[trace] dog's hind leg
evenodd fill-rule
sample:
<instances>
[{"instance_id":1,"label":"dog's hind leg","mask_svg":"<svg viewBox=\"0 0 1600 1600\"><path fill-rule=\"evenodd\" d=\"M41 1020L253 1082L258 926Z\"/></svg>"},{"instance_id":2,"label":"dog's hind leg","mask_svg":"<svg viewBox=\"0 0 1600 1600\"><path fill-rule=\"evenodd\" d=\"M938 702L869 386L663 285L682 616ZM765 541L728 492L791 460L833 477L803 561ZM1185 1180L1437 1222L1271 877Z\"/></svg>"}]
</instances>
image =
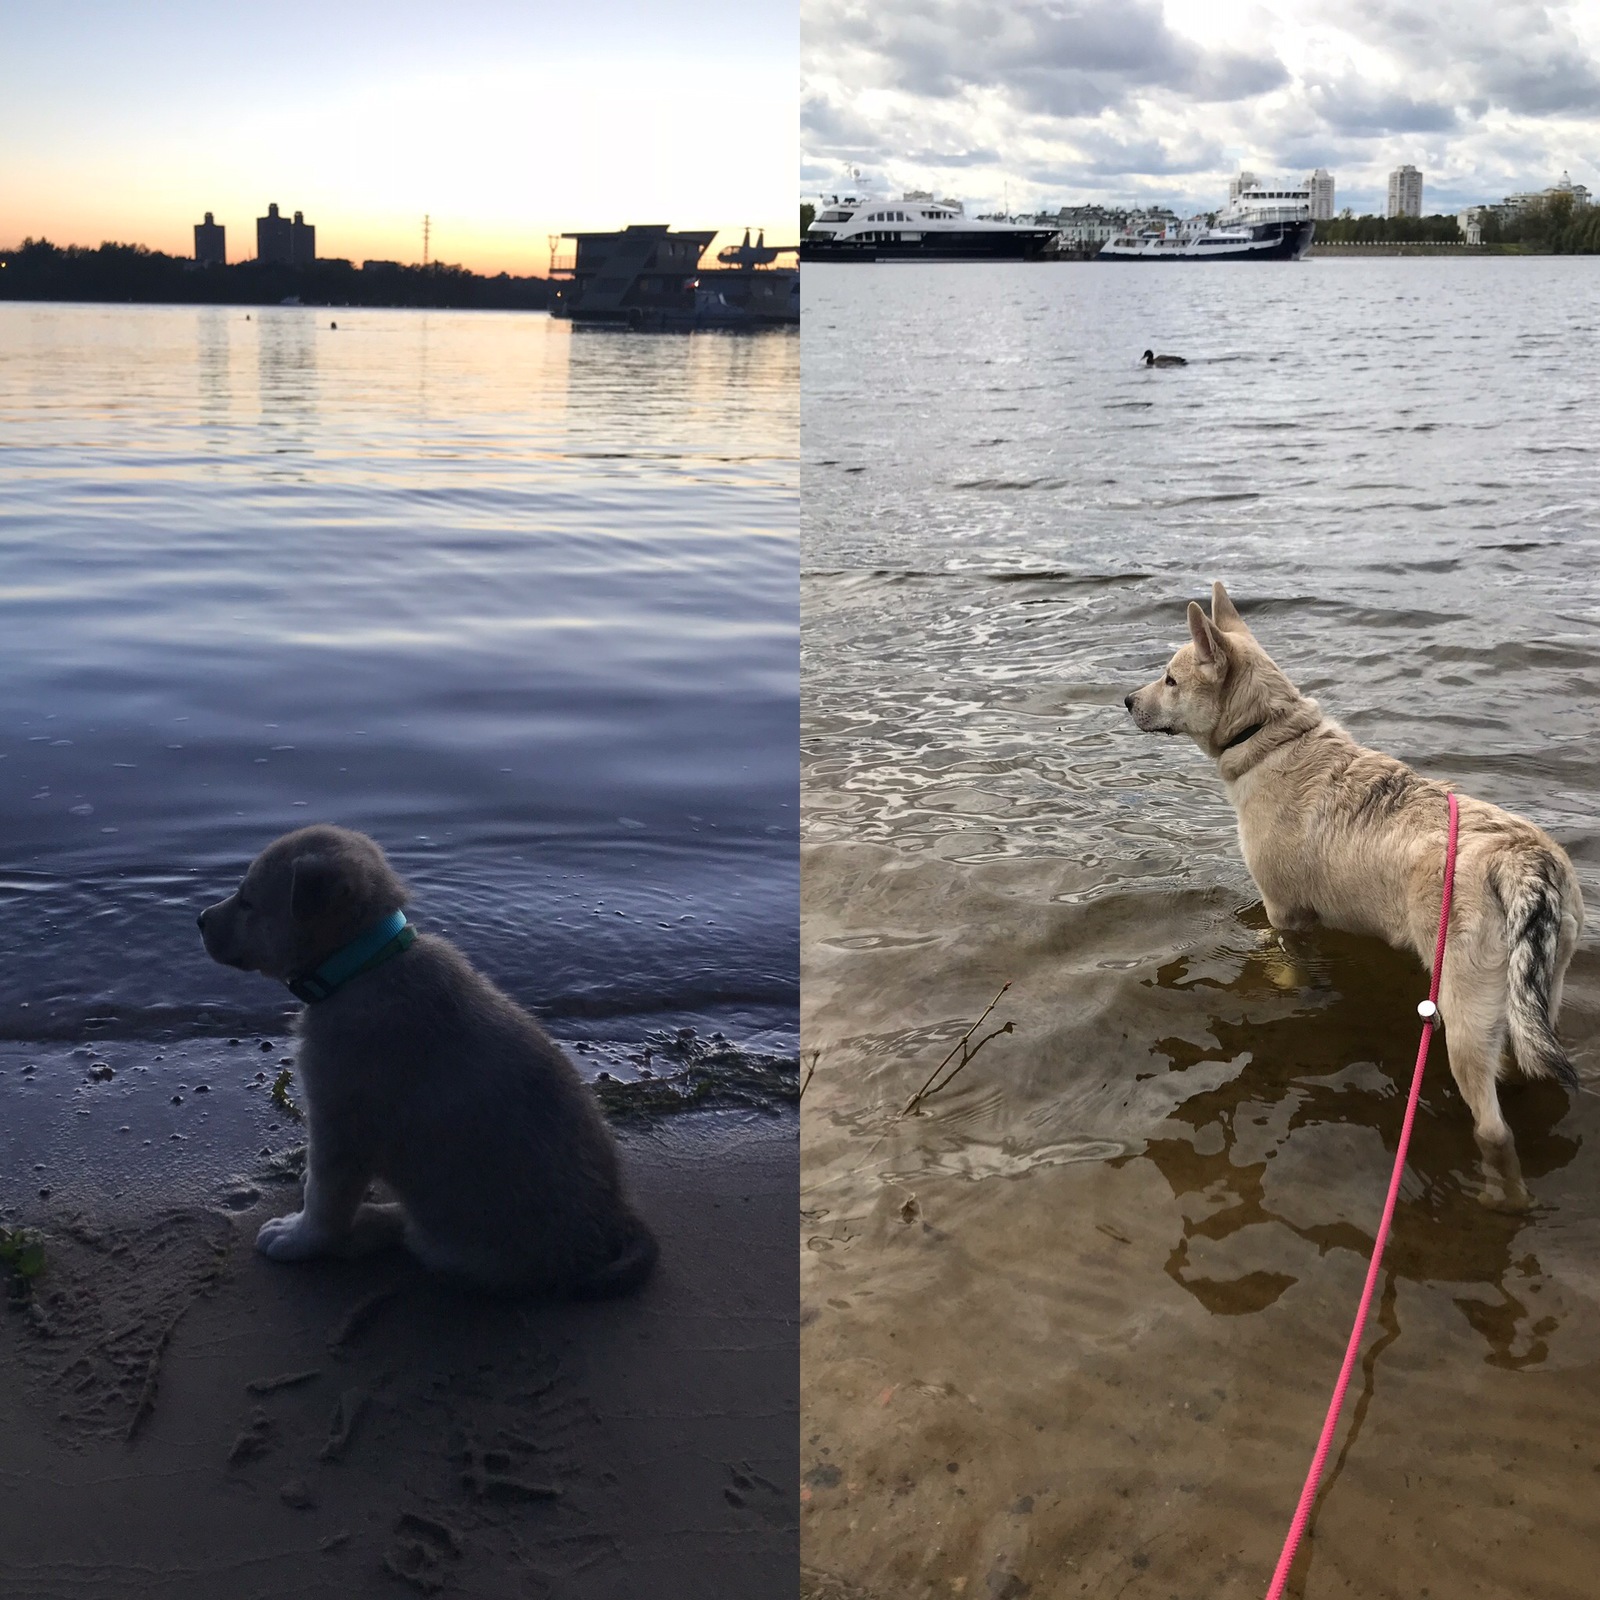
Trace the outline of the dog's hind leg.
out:
<instances>
[{"instance_id":1,"label":"dog's hind leg","mask_svg":"<svg viewBox=\"0 0 1600 1600\"><path fill-rule=\"evenodd\" d=\"M1516 1211L1527 1209L1531 1202L1523 1181L1513 1136L1499 1106L1496 1079L1506 1040L1506 1023L1498 1001L1502 979L1447 959L1446 978L1439 997L1450 1069L1456 1083L1473 1116L1474 1133L1482 1161L1485 1186L1478 1199L1494 1209Z\"/></svg>"},{"instance_id":2,"label":"dog's hind leg","mask_svg":"<svg viewBox=\"0 0 1600 1600\"><path fill-rule=\"evenodd\" d=\"M375 1253L401 1244L405 1235L406 1219L403 1207L396 1203L363 1203L358 1208L339 1253L352 1257Z\"/></svg>"}]
</instances>

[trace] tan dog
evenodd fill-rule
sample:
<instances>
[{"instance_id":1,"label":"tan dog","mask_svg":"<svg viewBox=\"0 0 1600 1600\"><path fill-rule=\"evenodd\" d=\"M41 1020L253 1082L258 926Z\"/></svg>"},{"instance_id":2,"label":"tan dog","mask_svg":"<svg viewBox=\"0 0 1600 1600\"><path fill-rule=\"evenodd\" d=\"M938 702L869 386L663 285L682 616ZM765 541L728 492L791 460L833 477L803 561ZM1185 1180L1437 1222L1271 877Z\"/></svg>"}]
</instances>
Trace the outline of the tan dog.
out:
<instances>
[{"instance_id":1,"label":"tan dog","mask_svg":"<svg viewBox=\"0 0 1600 1600\"><path fill-rule=\"evenodd\" d=\"M361 1252L398 1237L428 1266L493 1289L599 1296L629 1291L649 1275L656 1253L655 1241L624 1198L615 1143L589 1090L540 1026L441 938L409 929L401 910L408 893L374 841L361 834L322 824L282 836L252 863L237 891L198 917L207 952L217 961L285 982L308 1004L298 1021L298 1066L308 1117L308 1164L302 1210L263 1224L256 1247L276 1261ZM399 1207L362 1204L372 1179L383 1179L399 1197Z\"/></svg>"},{"instance_id":2,"label":"tan dog","mask_svg":"<svg viewBox=\"0 0 1600 1600\"><path fill-rule=\"evenodd\" d=\"M1363 748L1294 687L1248 630L1220 582L1214 585L1211 617L1196 603L1187 606L1191 640L1173 656L1162 678L1126 696L1125 704L1142 731L1188 735L1215 761L1236 814L1242 852L1275 929L1294 930L1318 924L1375 937L1414 953L1431 969L1440 911L1448 819L1445 785L1421 777L1394 758ZM1574 1070L1554 1031L1564 976L1584 924L1580 889L1567 854L1542 829L1491 804L1463 796L1450 927L1439 1000L1452 1074L1472 1113L1487 1180L1484 1202L1513 1209L1528 1204L1510 1131L1501 1115L1496 1088L1508 1042L1523 1073L1578 1085Z\"/></svg>"}]
</instances>

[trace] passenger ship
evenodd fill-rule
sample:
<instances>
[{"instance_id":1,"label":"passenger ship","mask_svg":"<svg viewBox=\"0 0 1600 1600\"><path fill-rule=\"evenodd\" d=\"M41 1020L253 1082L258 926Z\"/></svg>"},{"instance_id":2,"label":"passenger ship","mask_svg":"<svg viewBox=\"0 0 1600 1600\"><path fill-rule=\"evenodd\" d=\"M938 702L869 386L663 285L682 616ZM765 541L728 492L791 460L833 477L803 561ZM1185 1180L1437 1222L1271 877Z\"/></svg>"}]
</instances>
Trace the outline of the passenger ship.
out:
<instances>
[{"instance_id":1,"label":"passenger ship","mask_svg":"<svg viewBox=\"0 0 1600 1600\"><path fill-rule=\"evenodd\" d=\"M966 217L962 203L913 190L896 202L859 194L829 195L800 243L800 261L915 261L1028 260L1040 258L1055 238L1056 228Z\"/></svg>"},{"instance_id":2,"label":"passenger ship","mask_svg":"<svg viewBox=\"0 0 1600 1600\"><path fill-rule=\"evenodd\" d=\"M1253 184L1244 186L1212 224L1200 217L1180 225L1175 232L1150 229L1120 234L1107 241L1095 259L1115 261L1191 260L1299 260L1308 251L1315 235L1308 187L1269 189Z\"/></svg>"}]
</instances>

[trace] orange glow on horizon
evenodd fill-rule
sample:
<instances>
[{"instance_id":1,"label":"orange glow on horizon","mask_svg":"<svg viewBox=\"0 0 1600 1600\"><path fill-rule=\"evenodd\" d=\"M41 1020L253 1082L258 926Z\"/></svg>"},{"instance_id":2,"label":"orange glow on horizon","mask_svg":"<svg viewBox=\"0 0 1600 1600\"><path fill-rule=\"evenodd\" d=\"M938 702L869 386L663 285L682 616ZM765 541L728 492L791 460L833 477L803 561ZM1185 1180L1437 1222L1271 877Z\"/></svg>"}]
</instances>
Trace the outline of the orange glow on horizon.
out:
<instances>
[{"instance_id":1,"label":"orange glow on horizon","mask_svg":"<svg viewBox=\"0 0 1600 1600\"><path fill-rule=\"evenodd\" d=\"M141 245L185 258L193 255L193 227L209 210L226 229L229 262L255 257L255 221L275 202L285 217L299 210L316 229L320 257L421 262L423 214L431 216L430 258L488 274L543 275L548 267L550 234L662 221L678 228L765 229L772 244L797 243L798 87L788 61L746 65L734 74L714 60L660 62L613 58L602 61L539 60L364 81L333 97L294 97L254 106L213 124L200 140L176 107L150 119L126 137L85 125L56 140L13 151L0 203L0 247L19 245L25 237L94 247L105 241Z\"/></svg>"},{"instance_id":2,"label":"orange glow on horizon","mask_svg":"<svg viewBox=\"0 0 1600 1600\"><path fill-rule=\"evenodd\" d=\"M546 276L550 259L550 236L579 231L607 231L642 222L668 222L675 231L719 229L702 262L711 266L718 250L740 242L748 225L752 241L764 230L768 245L798 244L798 203L795 217L781 221L724 222L644 214L506 230L459 223L431 214L429 259L489 276L505 272L517 277ZM25 225L11 220L18 208L8 205L0 249L16 248L28 237L61 246L97 247L104 242L141 246L187 260L194 255L193 226L202 221L207 209L226 230L227 261L231 266L256 256L256 218L266 213L265 202L248 215L232 215L212 205L199 207L190 222L140 227L134 219L111 214L103 221L85 218L81 204L41 207ZM422 216L407 230L381 225L342 230L306 208L279 201L280 214L290 218L299 209L315 228L318 259L383 260L418 266L422 261Z\"/></svg>"}]
</instances>

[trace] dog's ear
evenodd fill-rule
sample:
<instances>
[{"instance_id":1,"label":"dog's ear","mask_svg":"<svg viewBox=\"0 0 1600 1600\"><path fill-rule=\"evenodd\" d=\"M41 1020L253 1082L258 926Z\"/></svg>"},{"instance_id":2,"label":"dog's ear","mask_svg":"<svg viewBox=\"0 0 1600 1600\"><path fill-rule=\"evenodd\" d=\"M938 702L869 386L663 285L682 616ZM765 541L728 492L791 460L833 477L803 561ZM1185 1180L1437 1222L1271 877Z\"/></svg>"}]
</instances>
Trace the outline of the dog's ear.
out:
<instances>
[{"instance_id":1,"label":"dog's ear","mask_svg":"<svg viewBox=\"0 0 1600 1600\"><path fill-rule=\"evenodd\" d=\"M1213 681L1219 681L1226 672L1227 661L1220 632L1207 617L1198 603L1191 601L1186 612L1201 676Z\"/></svg>"},{"instance_id":2,"label":"dog's ear","mask_svg":"<svg viewBox=\"0 0 1600 1600\"><path fill-rule=\"evenodd\" d=\"M1245 632L1249 631L1222 583L1217 581L1213 584L1211 620L1217 629L1224 632Z\"/></svg>"},{"instance_id":3,"label":"dog's ear","mask_svg":"<svg viewBox=\"0 0 1600 1600\"><path fill-rule=\"evenodd\" d=\"M350 886L343 864L336 859L313 855L298 858L293 865L290 901L291 914L295 921L302 923L314 923L342 906L350 893Z\"/></svg>"}]
</instances>

